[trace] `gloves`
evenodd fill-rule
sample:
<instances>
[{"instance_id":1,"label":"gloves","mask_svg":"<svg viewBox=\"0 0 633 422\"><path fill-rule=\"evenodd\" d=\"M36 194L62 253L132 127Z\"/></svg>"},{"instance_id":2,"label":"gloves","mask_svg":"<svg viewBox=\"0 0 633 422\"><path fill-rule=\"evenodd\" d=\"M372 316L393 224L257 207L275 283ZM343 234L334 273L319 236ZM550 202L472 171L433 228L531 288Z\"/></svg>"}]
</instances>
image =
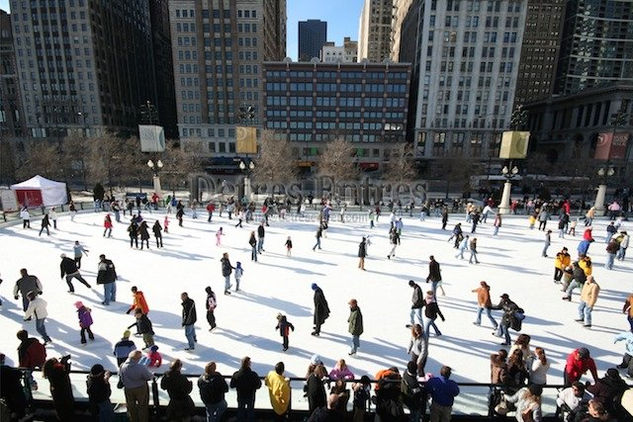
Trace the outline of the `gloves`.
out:
<instances>
[{"instance_id":1,"label":"gloves","mask_svg":"<svg viewBox=\"0 0 633 422\"><path fill-rule=\"evenodd\" d=\"M129 309L126 311L126 315L127 313L129 315L131 311L131 309Z\"/></svg>"},{"instance_id":2,"label":"gloves","mask_svg":"<svg viewBox=\"0 0 633 422\"><path fill-rule=\"evenodd\" d=\"M18 300L19 297L16 295L14 297L15 300Z\"/></svg>"}]
</instances>

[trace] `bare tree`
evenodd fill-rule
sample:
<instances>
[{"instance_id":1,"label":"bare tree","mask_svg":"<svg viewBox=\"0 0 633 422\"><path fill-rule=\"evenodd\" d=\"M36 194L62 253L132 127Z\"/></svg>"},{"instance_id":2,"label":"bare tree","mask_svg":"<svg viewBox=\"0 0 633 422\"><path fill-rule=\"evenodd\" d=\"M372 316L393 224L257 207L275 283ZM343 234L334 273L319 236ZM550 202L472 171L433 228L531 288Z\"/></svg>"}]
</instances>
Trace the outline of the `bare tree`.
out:
<instances>
[{"instance_id":1,"label":"bare tree","mask_svg":"<svg viewBox=\"0 0 633 422\"><path fill-rule=\"evenodd\" d=\"M90 156L90 151L88 147L89 140L84 135L77 133L75 133L65 137L62 143L62 147L68 168L70 179L74 179L76 175L81 180L84 190L88 190L87 183L88 163Z\"/></svg>"},{"instance_id":2,"label":"bare tree","mask_svg":"<svg viewBox=\"0 0 633 422\"><path fill-rule=\"evenodd\" d=\"M44 177L52 179L57 179L64 176L63 161L61 152L58 144L45 139L33 139L24 142L24 152L18 155L20 164L16 170L16 177L19 179L26 179L38 174Z\"/></svg>"},{"instance_id":3,"label":"bare tree","mask_svg":"<svg viewBox=\"0 0 633 422\"><path fill-rule=\"evenodd\" d=\"M89 153L88 172L91 184L98 182L102 183L108 186L111 192L113 187L126 185L136 179L140 182L140 178L146 162L140 152L138 140L131 138L125 139L119 138L111 134L106 134L88 140Z\"/></svg>"},{"instance_id":4,"label":"bare tree","mask_svg":"<svg viewBox=\"0 0 633 422\"><path fill-rule=\"evenodd\" d=\"M161 171L161 178L166 181L170 189L175 192L176 188L181 185L185 186L191 174L202 171L202 141L198 140L191 140L182 144L175 141L168 141L165 152L161 156L161 160L163 164L163 168Z\"/></svg>"},{"instance_id":5,"label":"bare tree","mask_svg":"<svg viewBox=\"0 0 633 422\"><path fill-rule=\"evenodd\" d=\"M273 184L290 182L296 179L298 173L295 158L291 156L291 147L290 143L285 137L282 139L275 139L273 133L269 131L264 131L261 138L260 143L259 153L255 162L255 167L253 171L253 177L260 183Z\"/></svg>"},{"instance_id":6,"label":"bare tree","mask_svg":"<svg viewBox=\"0 0 633 422\"><path fill-rule=\"evenodd\" d=\"M359 174L354 158L356 152L354 146L343 138L339 137L334 140L327 143L325 149L319 158L317 166L319 175L331 177L335 181L356 180Z\"/></svg>"},{"instance_id":7,"label":"bare tree","mask_svg":"<svg viewBox=\"0 0 633 422\"><path fill-rule=\"evenodd\" d=\"M414 179L418 173L415 165L413 152L410 144L404 143L400 143L390 150L390 160L386 163L383 175L383 179L393 182L408 182Z\"/></svg>"}]
</instances>

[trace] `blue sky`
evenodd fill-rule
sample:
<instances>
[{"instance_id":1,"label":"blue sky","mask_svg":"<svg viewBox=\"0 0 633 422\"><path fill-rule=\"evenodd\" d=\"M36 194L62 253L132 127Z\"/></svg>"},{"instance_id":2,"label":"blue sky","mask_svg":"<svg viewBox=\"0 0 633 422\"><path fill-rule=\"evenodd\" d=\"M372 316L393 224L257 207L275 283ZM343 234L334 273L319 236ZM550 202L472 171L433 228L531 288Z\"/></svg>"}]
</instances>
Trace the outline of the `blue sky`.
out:
<instances>
[{"instance_id":1,"label":"blue sky","mask_svg":"<svg viewBox=\"0 0 633 422\"><path fill-rule=\"evenodd\" d=\"M317 19L328 21L328 41L333 41L337 44L342 44L343 37L350 36L353 40L357 40L358 34L358 22L363 2L363 0L287 0L288 29L287 46L287 55L295 60L297 57L298 31L298 20ZM9 0L0 0L0 9L8 10Z\"/></svg>"}]
</instances>

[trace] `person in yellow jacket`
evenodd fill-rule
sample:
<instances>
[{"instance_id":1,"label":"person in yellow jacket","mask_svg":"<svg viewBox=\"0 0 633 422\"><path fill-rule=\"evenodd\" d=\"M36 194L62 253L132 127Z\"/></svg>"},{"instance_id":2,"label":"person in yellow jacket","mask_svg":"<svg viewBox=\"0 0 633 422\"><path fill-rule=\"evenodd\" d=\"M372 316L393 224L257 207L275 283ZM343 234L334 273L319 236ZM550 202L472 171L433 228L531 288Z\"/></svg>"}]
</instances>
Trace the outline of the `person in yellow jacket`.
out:
<instances>
[{"instance_id":1,"label":"person in yellow jacket","mask_svg":"<svg viewBox=\"0 0 633 422\"><path fill-rule=\"evenodd\" d=\"M579 318L575 321L583 323L585 328L591 327L592 323L592 310L598 298L600 290L600 286L594 280L593 276L588 276L586 281L582 289L580 301L578 309Z\"/></svg>"},{"instance_id":2,"label":"person in yellow jacket","mask_svg":"<svg viewBox=\"0 0 633 422\"><path fill-rule=\"evenodd\" d=\"M571 258L566 247L563 247L561 251L556 254L555 262L554 283L560 283L562 278L564 269L571 264Z\"/></svg>"},{"instance_id":3,"label":"person in yellow jacket","mask_svg":"<svg viewBox=\"0 0 633 422\"><path fill-rule=\"evenodd\" d=\"M579 266L583 271L587 277L591 276L592 274L592 262L590 257L586 255L580 257L578 261Z\"/></svg>"},{"instance_id":4,"label":"person in yellow jacket","mask_svg":"<svg viewBox=\"0 0 633 422\"><path fill-rule=\"evenodd\" d=\"M270 401L274 411L274 421L284 421L289 408L290 402L290 391L289 380L283 375L285 367L283 362L280 362L275 365L275 369L269 372L265 378L265 384L269 390Z\"/></svg>"}]
</instances>

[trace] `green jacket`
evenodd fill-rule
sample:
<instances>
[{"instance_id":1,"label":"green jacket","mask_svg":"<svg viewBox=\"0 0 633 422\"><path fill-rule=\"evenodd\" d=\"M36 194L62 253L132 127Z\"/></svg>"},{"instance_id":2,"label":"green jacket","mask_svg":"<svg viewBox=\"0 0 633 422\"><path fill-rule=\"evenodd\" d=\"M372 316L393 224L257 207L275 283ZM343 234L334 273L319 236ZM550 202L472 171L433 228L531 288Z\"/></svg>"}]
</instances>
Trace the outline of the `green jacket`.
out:
<instances>
[{"instance_id":1,"label":"green jacket","mask_svg":"<svg viewBox=\"0 0 633 422\"><path fill-rule=\"evenodd\" d=\"M362 315L361 311L359 307L349 309L352 310L348 319L349 327L348 329L349 333L355 336L360 336L363 332L363 322Z\"/></svg>"}]
</instances>

